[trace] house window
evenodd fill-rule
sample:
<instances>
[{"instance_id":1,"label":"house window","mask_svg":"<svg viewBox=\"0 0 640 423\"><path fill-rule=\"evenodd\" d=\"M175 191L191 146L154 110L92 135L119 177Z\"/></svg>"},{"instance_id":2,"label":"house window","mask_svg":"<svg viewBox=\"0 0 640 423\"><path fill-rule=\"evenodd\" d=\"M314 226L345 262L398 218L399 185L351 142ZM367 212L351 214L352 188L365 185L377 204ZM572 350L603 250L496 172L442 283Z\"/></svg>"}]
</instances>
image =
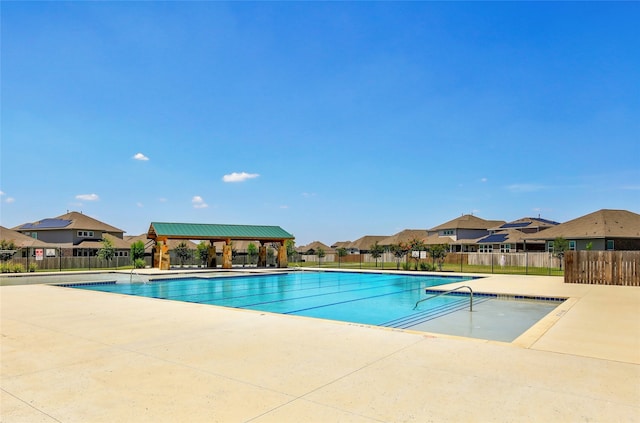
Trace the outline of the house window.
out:
<instances>
[{"instance_id":1,"label":"house window","mask_svg":"<svg viewBox=\"0 0 640 423\"><path fill-rule=\"evenodd\" d=\"M74 248L76 249L73 249L73 256L76 257L89 257L96 256L97 254L97 250L93 249Z\"/></svg>"},{"instance_id":2,"label":"house window","mask_svg":"<svg viewBox=\"0 0 640 423\"><path fill-rule=\"evenodd\" d=\"M114 254L118 257L128 257L129 253L128 251L118 251Z\"/></svg>"},{"instance_id":3,"label":"house window","mask_svg":"<svg viewBox=\"0 0 640 423\"><path fill-rule=\"evenodd\" d=\"M552 241L548 241L547 246L547 250L549 253L553 253L554 251L554 242Z\"/></svg>"},{"instance_id":4,"label":"house window","mask_svg":"<svg viewBox=\"0 0 640 423\"><path fill-rule=\"evenodd\" d=\"M94 232L92 231L78 231L77 234L78 237L90 238L94 236Z\"/></svg>"},{"instance_id":5,"label":"house window","mask_svg":"<svg viewBox=\"0 0 640 423\"><path fill-rule=\"evenodd\" d=\"M482 253L492 253L493 251L493 245L491 244L480 244L479 248L479 252Z\"/></svg>"},{"instance_id":6,"label":"house window","mask_svg":"<svg viewBox=\"0 0 640 423\"><path fill-rule=\"evenodd\" d=\"M606 243L606 249L609 250L613 250L615 249L614 240L607 240Z\"/></svg>"},{"instance_id":7,"label":"house window","mask_svg":"<svg viewBox=\"0 0 640 423\"><path fill-rule=\"evenodd\" d=\"M30 236L35 239L38 239L38 233L36 232L32 232Z\"/></svg>"},{"instance_id":8,"label":"house window","mask_svg":"<svg viewBox=\"0 0 640 423\"><path fill-rule=\"evenodd\" d=\"M569 241L569 250L574 251L576 250L576 241Z\"/></svg>"},{"instance_id":9,"label":"house window","mask_svg":"<svg viewBox=\"0 0 640 423\"><path fill-rule=\"evenodd\" d=\"M505 253L510 253L511 251L511 244L501 244L500 247L500 252Z\"/></svg>"},{"instance_id":10,"label":"house window","mask_svg":"<svg viewBox=\"0 0 640 423\"><path fill-rule=\"evenodd\" d=\"M443 235L454 235L454 230L444 230L443 233Z\"/></svg>"}]
</instances>

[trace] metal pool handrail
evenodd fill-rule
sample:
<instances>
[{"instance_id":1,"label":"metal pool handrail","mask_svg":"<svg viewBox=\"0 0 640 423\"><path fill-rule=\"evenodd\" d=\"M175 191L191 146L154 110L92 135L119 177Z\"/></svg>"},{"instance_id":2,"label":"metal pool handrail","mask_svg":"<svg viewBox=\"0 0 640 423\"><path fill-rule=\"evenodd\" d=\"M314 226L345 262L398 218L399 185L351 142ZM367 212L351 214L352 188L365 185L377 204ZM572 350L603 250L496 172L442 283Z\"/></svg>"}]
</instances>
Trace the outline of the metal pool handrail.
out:
<instances>
[{"instance_id":1,"label":"metal pool handrail","mask_svg":"<svg viewBox=\"0 0 640 423\"><path fill-rule=\"evenodd\" d=\"M469 289L470 293L470 311L473 311L473 291L471 287L467 286L461 286L447 291L441 292L430 297L417 301L413 309L414 310L417 308L419 303L429 300L433 299L442 295L444 295L464 288Z\"/></svg>"},{"instance_id":2,"label":"metal pool handrail","mask_svg":"<svg viewBox=\"0 0 640 423\"><path fill-rule=\"evenodd\" d=\"M143 284L145 284L147 283L136 270L137 269L133 268L130 273L130 283L133 283L132 278L134 273L136 274Z\"/></svg>"}]
</instances>

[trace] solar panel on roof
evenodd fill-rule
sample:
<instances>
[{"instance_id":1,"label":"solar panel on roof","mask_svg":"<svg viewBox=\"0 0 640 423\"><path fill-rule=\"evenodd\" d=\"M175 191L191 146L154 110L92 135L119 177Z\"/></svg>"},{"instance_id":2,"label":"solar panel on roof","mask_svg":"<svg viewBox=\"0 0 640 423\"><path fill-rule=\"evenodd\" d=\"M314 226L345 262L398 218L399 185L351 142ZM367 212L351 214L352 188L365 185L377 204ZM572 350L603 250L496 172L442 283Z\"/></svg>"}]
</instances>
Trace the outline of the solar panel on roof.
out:
<instances>
[{"instance_id":1,"label":"solar panel on roof","mask_svg":"<svg viewBox=\"0 0 640 423\"><path fill-rule=\"evenodd\" d=\"M478 241L478 243L501 243L507 240L508 234L492 234Z\"/></svg>"},{"instance_id":2,"label":"solar panel on roof","mask_svg":"<svg viewBox=\"0 0 640 423\"><path fill-rule=\"evenodd\" d=\"M20 229L52 229L63 228L67 226L72 223L72 221L63 219L47 218L49 219L44 219L40 221L32 223L28 223L20 227Z\"/></svg>"},{"instance_id":3,"label":"solar panel on roof","mask_svg":"<svg viewBox=\"0 0 640 423\"><path fill-rule=\"evenodd\" d=\"M516 223L506 223L501 226L501 228L506 228L504 229L511 228L518 228L525 227L531 224L531 222L518 222Z\"/></svg>"}]
</instances>

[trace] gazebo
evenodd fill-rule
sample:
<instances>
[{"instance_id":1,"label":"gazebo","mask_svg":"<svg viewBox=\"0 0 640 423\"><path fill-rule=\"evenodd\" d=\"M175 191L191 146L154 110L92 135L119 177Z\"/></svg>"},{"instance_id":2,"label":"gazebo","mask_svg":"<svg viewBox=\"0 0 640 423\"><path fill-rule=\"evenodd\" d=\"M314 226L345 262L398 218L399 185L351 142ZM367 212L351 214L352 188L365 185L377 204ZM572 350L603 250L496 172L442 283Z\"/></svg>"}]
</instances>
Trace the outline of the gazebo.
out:
<instances>
[{"instance_id":1,"label":"gazebo","mask_svg":"<svg viewBox=\"0 0 640 423\"><path fill-rule=\"evenodd\" d=\"M288 265L285 241L294 239L293 235L278 226L244 225L212 224L184 223L152 222L146 237L155 241L153 265L162 270L168 270L170 266L170 257L168 252L167 241L171 239L196 240L209 240L208 267L216 267L216 249L213 242L223 241L222 268L227 269L232 268L232 240L239 240L256 241L260 243L258 254L258 267L266 267L267 243L279 243L277 258L277 267L285 269Z\"/></svg>"}]
</instances>

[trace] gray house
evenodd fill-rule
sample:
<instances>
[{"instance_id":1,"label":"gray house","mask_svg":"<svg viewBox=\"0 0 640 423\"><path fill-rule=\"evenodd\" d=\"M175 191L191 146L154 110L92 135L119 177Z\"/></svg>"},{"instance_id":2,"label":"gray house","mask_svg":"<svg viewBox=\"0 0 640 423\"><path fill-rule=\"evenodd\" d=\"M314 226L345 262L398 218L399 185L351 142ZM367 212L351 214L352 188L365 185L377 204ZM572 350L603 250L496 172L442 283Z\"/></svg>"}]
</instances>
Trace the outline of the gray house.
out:
<instances>
[{"instance_id":1,"label":"gray house","mask_svg":"<svg viewBox=\"0 0 640 423\"><path fill-rule=\"evenodd\" d=\"M640 250L640 215L626 210L601 209L601 210L579 217L543 231L537 234L529 235L529 239L545 240L547 251L553 252L554 240L559 237L566 239L569 243L569 250Z\"/></svg>"},{"instance_id":2,"label":"gray house","mask_svg":"<svg viewBox=\"0 0 640 423\"><path fill-rule=\"evenodd\" d=\"M462 215L462 216L427 230L429 237L436 236L442 238L442 244L448 243L451 247L452 251L467 252L475 252L478 248L478 241L486 236L490 235L490 228L503 225L506 221L498 220L487 220L471 215Z\"/></svg>"},{"instance_id":3,"label":"gray house","mask_svg":"<svg viewBox=\"0 0 640 423\"><path fill-rule=\"evenodd\" d=\"M130 244L124 240L124 231L79 212L72 211L54 218L48 218L38 221L17 226L13 230L40 241L55 245L62 249L63 255L76 257L89 256L95 256L102 245L102 239L109 238L116 250L116 256L129 256Z\"/></svg>"},{"instance_id":4,"label":"gray house","mask_svg":"<svg viewBox=\"0 0 640 423\"><path fill-rule=\"evenodd\" d=\"M505 253L525 251L545 251L545 244L543 240L535 240L530 238L528 234L536 234L542 231L554 227L560 223L538 217L525 217L489 229L492 234L478 240L478 252L498 252Z\"/></svg>"}]
</instances>

